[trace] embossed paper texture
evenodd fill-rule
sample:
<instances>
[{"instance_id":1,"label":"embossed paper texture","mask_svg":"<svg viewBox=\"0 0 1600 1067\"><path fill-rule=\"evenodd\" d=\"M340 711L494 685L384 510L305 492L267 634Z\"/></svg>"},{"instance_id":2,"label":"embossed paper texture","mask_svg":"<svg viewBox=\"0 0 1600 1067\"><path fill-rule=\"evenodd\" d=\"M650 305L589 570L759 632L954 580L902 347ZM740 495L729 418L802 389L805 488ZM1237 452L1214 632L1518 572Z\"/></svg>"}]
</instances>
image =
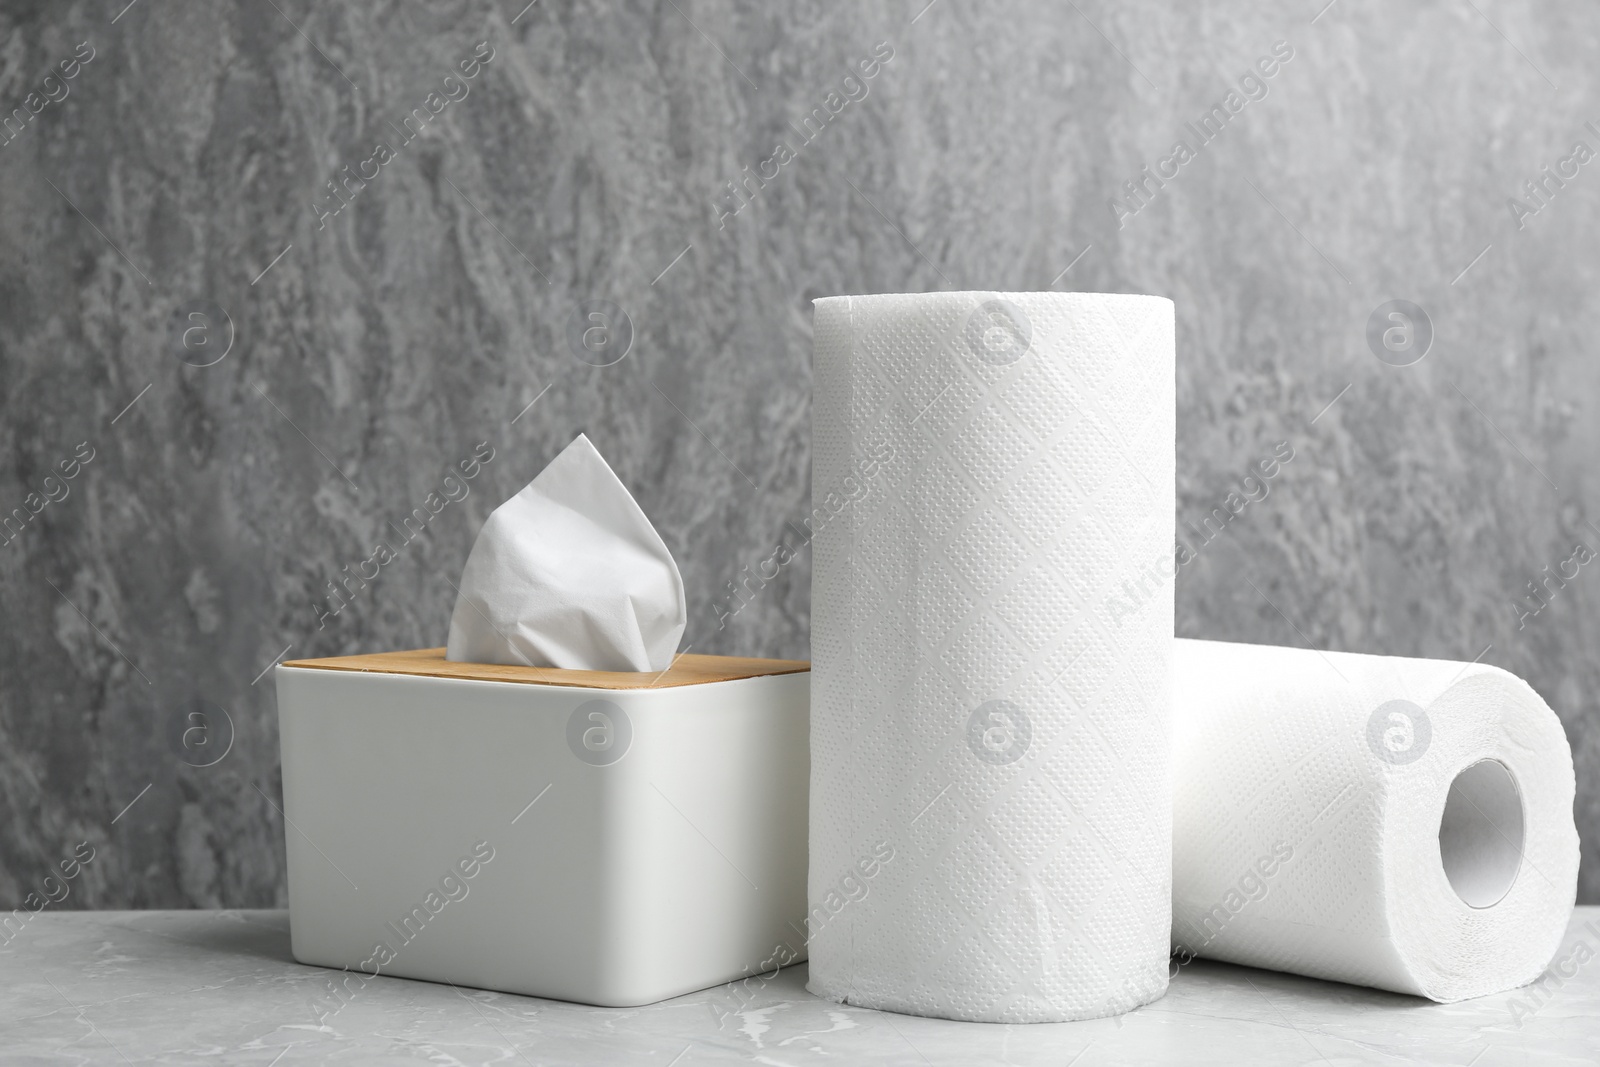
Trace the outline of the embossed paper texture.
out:
<instances>
[{"instance_id":1,"label":"embossed paper texture","mask_svg":"<svg viewBox=\"0 0 1600 1067\"><path fill-rule=\"evenodd\" d=\"M948 293L822 299L816 309L813 500L839 499L840 514L816 533L813 664L810 989L835 1000L926 1015L994 1021L1047 1021L1115 1014L1157 997L1166 988L1169 918L1168 664L1172 636L1173 326L1171 302L1137 295Z\"/></svg>"}]
</instances>

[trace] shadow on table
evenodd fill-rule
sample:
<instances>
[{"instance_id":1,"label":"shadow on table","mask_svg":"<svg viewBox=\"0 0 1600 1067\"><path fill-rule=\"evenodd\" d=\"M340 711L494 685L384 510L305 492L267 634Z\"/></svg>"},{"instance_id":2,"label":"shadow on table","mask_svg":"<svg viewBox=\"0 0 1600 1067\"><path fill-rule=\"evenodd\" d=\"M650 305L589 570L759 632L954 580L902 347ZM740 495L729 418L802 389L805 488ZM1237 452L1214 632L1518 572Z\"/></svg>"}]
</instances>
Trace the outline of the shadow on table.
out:
<instances>
[{"instance_id":1,"label":"shadow on table","mask_svg":"<svg viewBox=\"0 0 1600 1067\"><path fill-rule=\"evenodd\" d=\"M196 949L207 950L232 957L246 956L278 963L298 964L292 955L287 912L273 911L198 911L194 912L125 913L107 922L115 928L132 931Z\"/></svg>"},{"instance_id":2,"label":"shadow on table","mask_svg":"<svg viewBox=\"0 0 1600 1067\"><path fill-rule=\"evenodd\" d=\"M1228 995L1250 989L1254 996L1275 1009L1307 1007L1322 1013L1330 1007L1360 1010L1398 1011L1439 1008L1438 1004L1426 998L1279 971L1266 970L1211 959L1193 959L1172 979L1166 999L1180 1004L1184 994L1199 990L1205 995L1224 992ZM1203 977L1206 981L1192 985L1184 981Z\"/></svg>"}]
</instances>

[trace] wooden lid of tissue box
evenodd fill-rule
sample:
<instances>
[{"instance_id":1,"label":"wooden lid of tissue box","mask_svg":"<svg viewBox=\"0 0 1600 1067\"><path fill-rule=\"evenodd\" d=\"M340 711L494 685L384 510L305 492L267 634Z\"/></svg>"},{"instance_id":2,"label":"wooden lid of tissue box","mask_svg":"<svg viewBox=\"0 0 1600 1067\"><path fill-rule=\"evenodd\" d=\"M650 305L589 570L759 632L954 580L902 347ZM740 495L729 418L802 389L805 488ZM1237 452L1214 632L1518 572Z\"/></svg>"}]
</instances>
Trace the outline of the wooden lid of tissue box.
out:
<instances>
[{"instance_id":1,"label":"wooden lid of tissue box","mask_svg":"<svg viewBox=\"0 0 1600 1067\"><path fill-rule=\"evenodd\" d=\"M446 660L444 647L408 651L289 661L282 667L415 675L431 677L620 690L664 688L810 671L810 662L694 654L680 654L665 672L619 672L572 670L511 665L466 663Z\"/></svg>"}]
</instances>

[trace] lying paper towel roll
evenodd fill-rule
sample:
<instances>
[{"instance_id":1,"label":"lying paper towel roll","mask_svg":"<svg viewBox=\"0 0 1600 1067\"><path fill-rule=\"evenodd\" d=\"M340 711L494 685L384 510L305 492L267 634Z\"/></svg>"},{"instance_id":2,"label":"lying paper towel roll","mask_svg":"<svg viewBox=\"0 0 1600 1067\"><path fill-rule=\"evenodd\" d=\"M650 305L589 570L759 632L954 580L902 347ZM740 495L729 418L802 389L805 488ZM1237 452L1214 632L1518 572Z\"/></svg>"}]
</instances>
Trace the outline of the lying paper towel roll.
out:
<instances>
[{"instance_id":1,"label":"lying paper towel roll","mask_svg":"<svg viewBox=\"0 0 1600 1067\"><path fill-rule=\"evenodd\" d=\"M1170 300L1137 295L938 293L818 299L815 308L812 657L813 661L809 990L826 998L877 1008L966 1020L1059 1021L1115 1014L1159 997L1166 988L1170 913L1170 795L1167 716L1173 597L1174 311Z\"/></svg>"},{"instance_id":2,"label":"lying paper towel roll","mask_svg":"<svg viewBox=\"0 0 1600 1067\"><path fill-rule=\"evenodd\" d=\"M1174 665L1174 800L1173 945L1180 963L1192 954L1451 1001L1508 990L1538 978L1561 943L1575 898L1579 848L1573 817L1574 773L1567 737L1554 713L1525 682L1495 666L1180 639Z\"/></svg>"}]
</instances>

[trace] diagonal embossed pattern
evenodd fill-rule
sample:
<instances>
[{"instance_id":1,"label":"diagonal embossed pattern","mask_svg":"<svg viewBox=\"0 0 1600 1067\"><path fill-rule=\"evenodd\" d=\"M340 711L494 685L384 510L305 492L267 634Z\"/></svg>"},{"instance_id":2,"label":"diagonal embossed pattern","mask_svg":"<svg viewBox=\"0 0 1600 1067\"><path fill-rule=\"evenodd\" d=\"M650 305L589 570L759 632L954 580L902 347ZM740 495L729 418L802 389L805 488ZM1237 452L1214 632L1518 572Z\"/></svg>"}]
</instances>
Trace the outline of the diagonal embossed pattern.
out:
<instances>
[{"instance_id":1,"label":"diagonal embossed pattern","mask_svg":"<svg viewBox=\"0 0 1600 1067\"><path fill-rule=\"evenodd\" d=\"M862 454L887 455L880 485L814 540L810 989L834 1000L925 1015L1012 1022L1089 1018L1129 1010L1166 989L1170 897L1170 801L1166 708L1173 604L1174 390L1173 305L1161 298L1121 295L944 293L830 298L815 304L814 495L844 479ZM828 891L880 841L895 851L861 896L843 903Z\"/></svg>"}]
</instances>

